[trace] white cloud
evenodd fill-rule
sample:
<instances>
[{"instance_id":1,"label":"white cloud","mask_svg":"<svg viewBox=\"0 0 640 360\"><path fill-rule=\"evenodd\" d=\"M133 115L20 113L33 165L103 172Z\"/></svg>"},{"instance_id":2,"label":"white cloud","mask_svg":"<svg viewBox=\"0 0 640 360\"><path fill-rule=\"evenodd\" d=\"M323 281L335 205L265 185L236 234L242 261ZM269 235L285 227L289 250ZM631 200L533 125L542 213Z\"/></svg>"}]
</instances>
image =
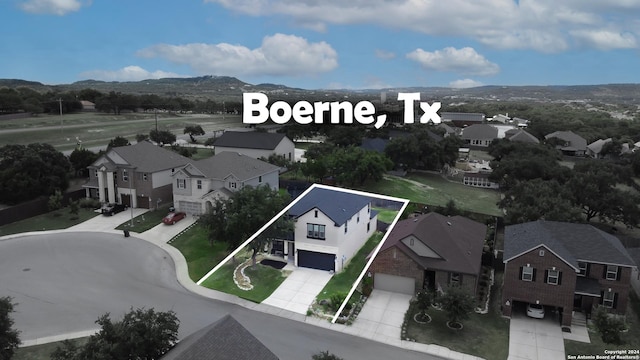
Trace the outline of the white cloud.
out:
<instances>
[{"instance_id":1,"label":"white cloud","mask_svg":"<svg viewBox=\"0 0 640 360\"><path fill-rule=\"evenodd\" d=\"M19 3L19 7L25 11L30 13L43 14L50 14L62 16L68 13L77 11L85 4L80 0L27 0Z\"/></svg>"},{"instance_id":2,"label":"white cloud","mask_svg":"<svg viewBox=\"0 0 640 360\"><path fill-rule=\"evenodd\" d=\"M479 1L457 0L356 0L346 2L342 0L204 0L210 3L215 3L239 13L255 16L288 16L293 24L323 31L331 24L373 24L398 29L404 29L436 36L455 36L468 38L496 48L513 49L531 49L542 52L556 52L568 49L572 38L571 31L587 28L596 32L618 26L620 34L628 33L640 35L637 23L637 15L640 10L640 0L562 0L487 0Z\"/></svg>"},{"instance_id":3,"label":"white cloud","mask_svg":"<svg viewBox=\"0 0 640 360\"><path fill-rule=\"evenodd\" d=\"M381 59L386 60L392 59L396 57L396 55L395 53L379 49L376 49L375 51L375 55L376 57Z\"/></svg>"},{"instance_id":4,"label":"white cloud","mask_svg":"<svg viewBox=\"0 0 640 360\"><path fill-rule=\"evenodd\" d=\"M464 88L468 88L481 86L484 84L482 83L471 79L465 78L467 79L461 79L453 81L449 83L449 87L454 88L460 88L458 89Z\"/></svg>"},{"instance_id":5,"label":"white cloud","mask_svg":"<svg viewBox=\"0 0 640 360\"><path fill-rule=\"evenodd\" d=\"M458 49L452 47L448 47L441 50L437 50L433 52L429 52L419 48L406 55L408 59L418 62L424 69L437 71L452 72L467 75L476 75L487 76L497 74L500 70L498 65L489 61L483 56L477 53L473 48L469 47Z\"/></svg>"},{"instance_id":6,"label":"white cloud","mask_svg":"<svg viewBox=\"0 0 640 360\"><path fill-rule=\"evenodd\" d=\"M180 45L159 44L138 51L139 56L150 58L163 58L174 63L188 65L200 74L222 74L234 76L247 75L298 76L328 72L336 68L338 64L336 51L326 42L309 43L306 39L294 35L276 34L264 38L260 47L255 49L250 49L244 46L225 43L213 44L195 43Z\"/></svg>"},{"instance_id":7,"label":"white cloud","mask_svg":"<svg viewBox=\"0 0 640 360\"><path fill-rule=\"evenodd\" d=\"M94 70L81 73L79 77L86 79L90 79L106 81L138 81L150 79L185 77L187 76L169 72L161 71L159 70L151 72L138 66L128 66L121 69L112 71L110 70Z\"/></svg>"},{"instance_id":8,"label":"white cloud","mask_svg":"<svg viewBox=\"0 0 640 360\"><path fill-rule=\"evenodd\" d=\"M601 50L624 49L636 48L637 44L636 37L630 33L621 33L613 31L603 30L577 30L570 33L581 43L589 47L592 47Z\"/></svg>"}]
</instances>

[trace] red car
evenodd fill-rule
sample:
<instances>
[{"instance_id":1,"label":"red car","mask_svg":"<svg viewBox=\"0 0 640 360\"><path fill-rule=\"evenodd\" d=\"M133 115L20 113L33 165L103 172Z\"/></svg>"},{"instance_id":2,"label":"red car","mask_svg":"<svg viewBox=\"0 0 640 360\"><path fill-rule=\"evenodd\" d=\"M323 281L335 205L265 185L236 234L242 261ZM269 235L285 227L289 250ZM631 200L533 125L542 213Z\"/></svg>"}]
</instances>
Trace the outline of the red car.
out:
<instances>
[{"instance_id":1,"label":"red car","mask_svg":"<svg viewBox=\"0 0 640 360\"><path fill-rule=\"evenodd\" d=\"M172 225L186 217L186 214L183 212L172 212L165 216L162 220L163 223L168 225Z\"/></svg>"}]
</instances>

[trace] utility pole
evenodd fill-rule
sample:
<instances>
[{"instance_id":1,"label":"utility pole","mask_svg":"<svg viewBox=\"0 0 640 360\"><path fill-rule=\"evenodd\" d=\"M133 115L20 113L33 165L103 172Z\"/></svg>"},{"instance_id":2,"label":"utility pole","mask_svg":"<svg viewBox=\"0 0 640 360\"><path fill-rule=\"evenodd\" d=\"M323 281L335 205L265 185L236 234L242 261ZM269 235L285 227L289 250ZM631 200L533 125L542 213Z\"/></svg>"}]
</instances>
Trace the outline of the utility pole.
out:
<instances>
[{"instance_id":1,"label":"utility pole","mask_svg":"<svg viewBox=\"0 0 640 360\"><path fill-rule=\"evenodd\" d=\"M155 126L156 136L158 132L158 122L157 113L157 109L154 109L155 121Z\"/></svg>"},{"instance_id":2,"label":"utility pole","mask_svg":"<svg viewBox=\"0 0 640 360\"><path fill-rule=\"evenodd\" d=\"M63 133L63 129L64 129L63 125L63 121L62 114L63 116L62 101L64 101L60 98L58 99L59 105L59 110L61 118L61 133Z\"/></svg>"}]
</instances>

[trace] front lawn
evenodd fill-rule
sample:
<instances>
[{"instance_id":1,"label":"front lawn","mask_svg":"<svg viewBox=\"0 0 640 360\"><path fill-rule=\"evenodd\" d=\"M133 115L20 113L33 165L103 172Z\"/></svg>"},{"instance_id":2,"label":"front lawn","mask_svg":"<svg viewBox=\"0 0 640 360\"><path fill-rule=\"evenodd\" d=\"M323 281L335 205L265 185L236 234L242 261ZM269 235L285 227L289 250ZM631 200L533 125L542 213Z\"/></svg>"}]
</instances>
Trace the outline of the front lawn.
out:
<instances>
[{"instance_id":1,"label":"front lawn","mask_svg":"<svg viewBox=\"0 0 640 360\"><path fill-rule=\"evenodd\" d=\"M235 283L233 279L233 272L240 263L246 259L239 259L234 263L231 261L223 266L202 283L202 286L234 295L258 303L260 303L270 296L281 284L285 279L288 274L286 271L280 270L258 263L254 266L250 266L245 269L244 273L250 280L253 287L251 290L241 290Z\"/></svg>"},{"instance_id":2,"label":"front lawn","mask_svg":"<svg viewBox=\"0 0 640 360\"><path fill-rule=\"evenodd\" d=\"M356 254L342 272L335 274L329 281L318 295L316 299L318 303L321 299L327 299L331 297L331 295L340 293L347 294L362 271L367 262L366 258L380 242L384 234L381 232L375 232L367 241Z\"/></svg>"},{"instance_id":3,"label":"front lawn","mask_svg":"<svg viewBox=\"0 0 640 360\"><path fill-rule=\"evenodd\" d=\"M169 244L178 249L186 259L190 278L195 282L199 280L214 267L219 263L230 253L227 249L227 244L219 241L211 245L208 239L208 234L206 229L199 225L190 227L187 231L171 240Z\"/></svg>"},{"instance_id":4,"label":"front lawn","mask_svg":"<svg viewBox=\"0 0 640 360\"><path fill-rule=\"evenodd\" d=\"M54 230L65 229L83 222L92 218L98 215L93 209L80 208L77 215L71 214L68 207L66 207L61 209L12 223L6 225L0 226L0 236L35 231Z\"/></svg>"},{"instance_id":5,"label":"front lawn","mask_svg":"<svg viewBox=\"0 0 640 360\"><path fill-rule=\"evenodd\" d=\"M162 219L166 216L169 211L169 205L158 208L157 210L152 210L138 216L133 219L133 226L131 226L132 222L129 220L123 223L116 228L118 230L128 230L134 232L141 233L146 231L156 226L161 223Z\"/></svg>"},{"instance_id":6,"label":"front lawn","mask_svg":"<svg viewBox=\"0 0 640 360\"><path fill-rule=\"evenodd\" d=\"M406 337L413 339L418 342L428 344L435 344L446 347L452 350L481 357L487 359L507 359L509 350L509 321L501 317L500 308L502 273L495 273L495 285L492 287L490 310L488 314L481 315L474 312L469 315L469 319L463 322L463 330L453 330L447 327L447 319L446 312L432 308L427 311L433 320L427 324L420 324L413 320L413 316L418 312L415 303L411 305L407 313L407 332Z\"/></svg>"}]
</instances>

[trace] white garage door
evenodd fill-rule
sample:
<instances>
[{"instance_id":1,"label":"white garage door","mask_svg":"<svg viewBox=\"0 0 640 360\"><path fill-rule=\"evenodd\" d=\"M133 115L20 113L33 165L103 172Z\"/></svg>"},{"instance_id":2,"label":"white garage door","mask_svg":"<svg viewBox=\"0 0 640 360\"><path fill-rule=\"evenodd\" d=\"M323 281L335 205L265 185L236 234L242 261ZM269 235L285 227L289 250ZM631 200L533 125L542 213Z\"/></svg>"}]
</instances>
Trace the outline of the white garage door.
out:
<instances>
[{"instance_id":1,"label":"white garage door","mask_svg":"<svg viewBox=\"0 0 640 360\"><path fill-rule=\"evenodd\" d=\"M198 215L202 214L202 206L199 202L178 201L178 205L177 210L180 211L184 212L188 214L194 214Z\"/></svg>"},{"instance_id":2,"label":"white garage door","mask_svg":"<svg viewBox=\"0 0 640 360\"><path fill-rule=\"evenodd\" d=\"M413 278L404 277L380 273L376 273L374 277L374 288L380 290L392 292L402 293L411 295L415 295L415 279Z\"/></svg>"}]
</instances>

